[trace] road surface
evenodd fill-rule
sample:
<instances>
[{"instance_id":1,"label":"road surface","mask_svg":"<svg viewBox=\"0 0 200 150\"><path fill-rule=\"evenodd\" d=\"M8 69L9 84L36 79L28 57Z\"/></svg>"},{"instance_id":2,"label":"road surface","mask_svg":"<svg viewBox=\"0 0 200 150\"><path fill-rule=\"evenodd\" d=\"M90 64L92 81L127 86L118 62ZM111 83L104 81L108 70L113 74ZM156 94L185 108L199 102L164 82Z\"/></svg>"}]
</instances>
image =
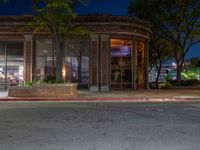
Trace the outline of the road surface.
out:
<instances>
[{"instance_id":1,"label":"road surface","mask_svg":"<svg viewBox=\"0 0 200 150\"><path fill-rule=\"evenodd\" d=\"M200 103L79 103L57 102L0 102L0 150L200 150Z\"/></svg>"}]
</instances>

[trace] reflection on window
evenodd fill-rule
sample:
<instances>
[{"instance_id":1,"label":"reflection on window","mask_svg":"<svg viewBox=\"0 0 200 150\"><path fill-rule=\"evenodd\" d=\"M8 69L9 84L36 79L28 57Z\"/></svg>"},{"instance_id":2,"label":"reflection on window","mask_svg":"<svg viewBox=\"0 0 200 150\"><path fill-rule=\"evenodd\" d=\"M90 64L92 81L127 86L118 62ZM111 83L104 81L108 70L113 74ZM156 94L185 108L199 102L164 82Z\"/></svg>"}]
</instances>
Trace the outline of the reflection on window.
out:
<instances>
[{"instance_id":1,"label":"reflection on window","mask_svg":"<svg viewBox=\"0 0 200 150\"><path fill-rule=\"evenodd\" d=\"M21 84L23 84L23 72L24 66L23 68L24 63L23 50L23 41L0 41L0 90L6 89L8 87L6 86L11 86Z\"/></svg>"},{"instance_id":2,"label":"reflection on window","mask_svg":"<svg viewBox=\"0 0 200 150\"><path fill-rule=\"evenodd\" d=\"M62 76L64 81L67 82L75 82L79 83L88 84L89 80L89 49L90 43L89 39L69 39L65 41L63 55ZM44 40L37 40L36 43L36 69L35 67L34 72L35 80L37 81L41 80L45 77L51 75L49 76L55 75L55 70L57 69L53 66L56 66L55 58L56 48L53 52L52 44L52 40L42 39Z\"/></svg>"},{"instance_id":3,"label":"reflection on window","mask_svg":"<svg viewBox=\"0 0 200 150\"><path fill-rule=\"evenodd\" d=\"M123 57L130 56L131 54L131 41L129 40L111 39L111 57L121 57L125 56Z\"/></svg>"},{"instance_id":4,"label":"reflection on window","mask_svg":"<svg viewBox=\"0 0 200 150\"><path fill-rule=\"evenodd\" d=\"M43 79L44 79L45 76L53 76L54 74L54 64L56 63L53 63L53 55L52 40L50 39L39 39L41 40L36 40L36 66L34 70L34 79L35 81L39 81Z\"/></svg>"},{"instance_id":5,"label":"reflection on window","mask_svg":"<svg viewBox=\"0 0 200 150\"><path fill-rule=\"evenodd\" d=\"M66 71L66 75L64 78L65 81L76 82L86 84L88 84L89 80L89 46L90 44L89 39L68 39L67 41L66 39L64 54L63 64L65 65L64 68Z\"/></svg>"},{"instance_id":6,"label":"reflection on window","mask_svg":"<svg viewBox=\"0 0 200 150\"><path fill-rule=\"evenodd\" d=\"M77 57L65 57L64 60L64 65L63 72L65 72L64 80L67 81L82 83L83 83L87 84L89 81L89 57L85 56L84 55L81 59L81 64L79 67L78 64ZM79 68L80 67L82 68Z\"/></svg>"},{"instance_id":7,"label":"reflection on window","mask_svg":"<svg viewBox=\"0 0 200 150\"><path fill-rule=\"evenodd\" d=\"M131 40L119 39L111 39L111 88L116 89L125 89L132 88L132 67L131 69L132 61L132 45Z\"/></svg>"}]
</instances>

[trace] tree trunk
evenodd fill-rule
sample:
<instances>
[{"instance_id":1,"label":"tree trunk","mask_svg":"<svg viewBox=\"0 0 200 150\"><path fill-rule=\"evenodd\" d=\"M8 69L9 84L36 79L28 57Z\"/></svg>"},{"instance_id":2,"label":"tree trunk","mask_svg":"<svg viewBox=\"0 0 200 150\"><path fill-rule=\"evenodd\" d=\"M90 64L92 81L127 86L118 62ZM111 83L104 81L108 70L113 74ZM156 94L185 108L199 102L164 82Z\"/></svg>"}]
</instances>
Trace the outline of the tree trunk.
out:
<instances>
[{"instance_id":1,"label":"tree trunk","mask_svg":"<svg viewBox=\"0 0 200 150\"><path fill-rule=\"evenodd\" d=\"M160 61L159 66L155 65L158 67L156 67L158 72L156 78L156 89L158 89L159 88L158 83L158 81L159 79L162 66L162 61Z\"/></svg>"},{"instance_id":2,"label":"tree trunk","mask_svg":"<svg viewBox=\"0 0 200 150\"><path fill-rule=\"evenodd\" d=\"M62 57L63 47L63 43L62 39L61 41L59 37L55 37L56 52L56 81L57 83L61 83L63 82L62 75Z\"/></svg>"},{"instance_id":3,"label":"tree trunk","mask_svg":"<svg viewBox=\"0 0 200 150\"><path fill-rule=\"evenodd\" d=\"M179 84L181 81L181 68L182 68L180 64L180 62L176 62L177 64L176 72L177 70L176 78L176 80Z\"/></svg>"}]
</instances>

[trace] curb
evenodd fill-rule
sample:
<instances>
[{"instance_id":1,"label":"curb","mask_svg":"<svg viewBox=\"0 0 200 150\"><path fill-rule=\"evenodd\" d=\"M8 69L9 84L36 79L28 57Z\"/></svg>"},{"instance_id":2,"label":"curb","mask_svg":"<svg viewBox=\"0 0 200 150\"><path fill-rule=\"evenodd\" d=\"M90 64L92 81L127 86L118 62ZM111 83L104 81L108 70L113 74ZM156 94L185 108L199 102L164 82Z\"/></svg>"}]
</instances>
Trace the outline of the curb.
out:
<instances>
[{"instance_id":1,"label":"curb","mask_svg":"<svg viewBox=\"0 0 200 150\"><path fill-rule=\"evenodd\" d=\"M4 102L11 101L15 102L16 101L57 101L74 102L200 102L200 98L126 98L107 98L109 97L101 98L11 98L7 97L9 98L0 98L0 102Z\"/></svg>"}]
</instances>

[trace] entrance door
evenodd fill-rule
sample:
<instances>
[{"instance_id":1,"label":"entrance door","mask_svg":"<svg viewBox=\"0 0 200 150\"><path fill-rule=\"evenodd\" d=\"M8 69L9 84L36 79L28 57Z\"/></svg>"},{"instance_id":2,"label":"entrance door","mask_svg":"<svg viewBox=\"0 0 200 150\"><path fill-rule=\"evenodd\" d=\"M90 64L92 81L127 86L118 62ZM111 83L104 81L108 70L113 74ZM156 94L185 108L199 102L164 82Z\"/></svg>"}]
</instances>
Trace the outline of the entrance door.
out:
<instances>
[{"instance_id":1,"label":"entrance door","mask_svg":"<svg viewBox=\"0 0 200 150\"><path fill-rule=\"evenodd\" d=\"M118 90L124 90L131 89L132 87L132 44L131 40L113 39L111 39L111 89Z\"/></svg>"}]
</instances>

